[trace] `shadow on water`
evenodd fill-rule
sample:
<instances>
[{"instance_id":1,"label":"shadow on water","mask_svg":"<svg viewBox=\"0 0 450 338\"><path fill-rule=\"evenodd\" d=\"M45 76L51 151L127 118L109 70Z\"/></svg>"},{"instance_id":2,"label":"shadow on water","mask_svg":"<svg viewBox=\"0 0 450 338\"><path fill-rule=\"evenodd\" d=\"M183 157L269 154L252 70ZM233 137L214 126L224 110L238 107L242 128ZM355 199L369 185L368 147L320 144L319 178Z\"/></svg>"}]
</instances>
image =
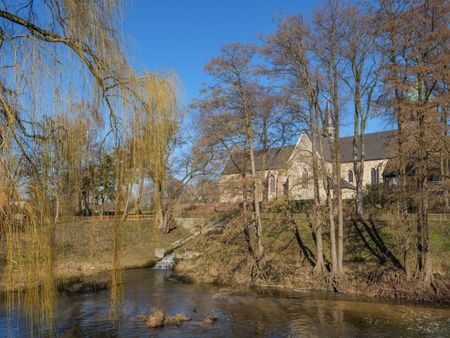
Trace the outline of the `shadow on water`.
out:
<instances>
[{"instance_id":1,"label":"shadow on water","mask_svg":"<svg viewBox=\"0 0 450 338\"><path fill-rule=\"evenodd\" d=\"M257 295L253 293L233 293L231 289L202 285L184 284L168 279L169 272L162 270L137 269L126 272L125 283L125 303L114 328L109 320L109 306L108 291L103 291L92 294L67 295L61 294L58 300L56 319L58 337L253 337L291 337L296 336L319 337L450 337L450 309L400 304L392 304L317 297L312 295L300 294L295 298ZM147 328L138 316L149 314L153 307L161 308L169 315L183 313L193 319L178 326L166 326L162 328L152 329ZM4 301L0 307L0 337L8 336L8 331L12 337L27 337L27 327L23 316L13 316L8 323L6 319L6 310ZM203 321L208 317L218 317L217 321L207 324Z\"/></svg>"}]
</instances>

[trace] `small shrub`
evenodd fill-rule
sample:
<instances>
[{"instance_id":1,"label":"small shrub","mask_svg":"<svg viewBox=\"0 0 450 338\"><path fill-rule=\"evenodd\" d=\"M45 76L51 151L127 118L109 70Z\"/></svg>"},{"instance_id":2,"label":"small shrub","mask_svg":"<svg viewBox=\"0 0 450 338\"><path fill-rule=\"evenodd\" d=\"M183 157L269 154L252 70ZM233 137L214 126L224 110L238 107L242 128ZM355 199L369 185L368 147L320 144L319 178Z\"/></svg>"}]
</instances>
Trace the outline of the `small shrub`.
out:
<instances>
[{"instance_id":1,"label":"small shrub","mask_svg":"<svg viewBox=\"0 0 450 338\"><path fill-rule=\"evenodd\" d=\"M155 328L162 327L166 325L179 325L186 321L190 321L192 317L188 317L181 313L178 313L174 316L165 316L164 312L160 309L154 308L149 316L141 316L140 319L142 319L147 327L151 328Z\"/></svg>"},{"instance_id":2,"label":"small shrub","mask_svg":"<svg viewBox=\"0 0 450 338\"><path fill-rule=\"evenodd\" d=\"M144 322L147 327L152 328L160 327L164 326L165 316L164 312L160 309L154 308L149 316L142 316L141 318Z\"/></svg>"},{"instance_id":3,"label":"small shrub","mask_svg":"<svg viewBox=\"0 0 450 338\"><path fill-rule=\"evenodd\" d=\"M164 323L166 325L179 325L184 322L186 321L190 321L192 317L188 317L181 313L177 313L175 316L167 317L165 318Z\"/></svg>"}]
</instances>

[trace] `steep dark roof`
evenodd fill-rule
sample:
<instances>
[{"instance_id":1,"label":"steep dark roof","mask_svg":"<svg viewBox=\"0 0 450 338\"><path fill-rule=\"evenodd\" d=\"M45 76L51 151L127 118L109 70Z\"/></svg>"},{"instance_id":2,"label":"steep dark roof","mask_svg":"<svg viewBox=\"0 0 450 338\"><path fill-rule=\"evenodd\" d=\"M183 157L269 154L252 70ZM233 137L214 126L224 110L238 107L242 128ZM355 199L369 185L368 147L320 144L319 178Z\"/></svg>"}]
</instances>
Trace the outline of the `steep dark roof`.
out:
<instances>
[{"instance_id":1,"label":"steep dark roof","mask_svg":"<svg viewBox=\"0 0 450 338\"><path fill-rule=\"evenodd\" d=\"M396 153L397 131L393 130L389 131L385 131L365 134L365 161L376 160L395 157ZM341 162L353 162L353 136L349 137L344 137L340 138Z\"/></svg>"},{"instance_id":2,"label":"steep dark roof","mask_svg":"<svg viewBox=\"0 0 450 338\"><path fill-rule=\"evenodd\" d=\"M384 131L365 134L365 160L375 160L387 158L391 158L396 156L396 147L395 147L397 131L393 130L389 131ZM341 157L341 162L344 163L353 161L353 136L346 137L341 137L339 141ZM325 157L329 162L332 159L330 146L327 138L323 137L323 150ZM319 148L318 143L318 137L316 134L316 140L317 148ZM312 135L308 134L310 140ZM360 152L358 158L362 157Z\"/></svg>"},{"instance_id":3,"label":"steep dark roof","mask_svg":"<svg viewBox=\"0 0 450 338\"><path fill-rule=\"evenodd\" d=\"M296 145L288 145L290 146L278 147L269 149L266 153L267 157L266 170L272 170L279 169L285 166L293 151ZM247 168L246 172L250 171L250 167L249 158L248 154L241 153L237 153L232 155L232 159L228 160L222 173L223 174L233 174L240 173L244 171L244 164ZM255 166L257 171L261 171L263 164L263 151L255 151Z\"/></svg>"},{"instance_id":4,"label":"steep dark roof","mask_svg":"<svg viewBox=\"0 0 450 338\"><path fill-rule=\"evenodd\" d=\"M436 179L440 179L441 175L441 160L437 158L432 158L427 160L427 173L429 180ZM382 172L383 177L394 177L400 175L400 164L398 158L394 158L388 160L384 169L383 174ZM407 174L415 174L417 167L418 162L416 158L409 158L405 166L405 170ZM448 164L450 167L450 159Z\"/></svg>"},{"instance_id":5,"label":"steep dark roof","mask_svg":"<svg viewBox=\"0 0 450 338\"><path fill-rule=\"evenodd\" d=\"M392 158L396 156L396 144L397 131L392 130L365 134L365 160L367 161L388 158ZM285 166L296 145L289 145L289 146L273 148L267 152L267 169L273 170L281 168ZM239 153L232 156L233 160L228 160L222 174L234 174L242 172L244 167L244 161L246 163L248 172L250 169L248 158L246 162L244 153ZM339 138L341 157L341 162L353 162L353 136ZM330 146L326 138L323 138L323 150L325 158L330 162L331 156ZM262 167L263 151L257 151L255 161L256 170L260 171ZM310 135L307 136L311 139Z\"/></svg>"}]
</instances>

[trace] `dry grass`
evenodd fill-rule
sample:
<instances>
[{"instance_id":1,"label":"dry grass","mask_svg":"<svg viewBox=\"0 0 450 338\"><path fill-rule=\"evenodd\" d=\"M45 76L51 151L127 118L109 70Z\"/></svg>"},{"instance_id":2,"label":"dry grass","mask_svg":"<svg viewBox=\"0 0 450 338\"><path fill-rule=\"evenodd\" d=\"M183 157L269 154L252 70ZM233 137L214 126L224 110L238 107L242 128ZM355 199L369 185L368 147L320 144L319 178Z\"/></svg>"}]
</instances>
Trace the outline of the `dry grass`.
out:
<instances>
[{"instance_id":1,"label":"dry grass","mask_svg":"<svg viewBox=\"0 0 450 338\"><path fill-rule=\"evenodd\" d=\"M188 317L181 313L178 313L174 316L170 316L165 318L164 323L166 325L179 325L184 322L187 321L189 321L193 318L189 317Z\"/></svg>"},{"instance_id":2,"label":"dry grass","mask_svg":"<svg viewBox=\"0 0 450 338\"><path fill-rule=\"evenodd\" d=\"M214 234L202 237L187 244L184 248L202 253L199 257L194 260L179 261L175 270L181 275L196 282L211 283L221 285L238 285L249 286L253 284L251 276L254 262L249 255L243 232L243 223L239 221L232 221L221 234ZM302 260L296 242L292 240L293 235L291 230L279 224L275 221L268 221L264 220L265 234L264 238L266 254L270 265L270 272L263 284L281 284L294 287L305 286L305 279L298 276L309 269ZM250 227L253 239L254 227Z\"/></svg>"},{"instance_id":3,"label":"dry grass","mask_svg":"<svg viewBox=\"0 0 450 338\"><path fill-rule=\"evenodd\" d=\"M188 317L181 313L178 313L174 316L166 316L162 310L157 308L153 308L151 314L146 316L140 316L139 318L144 321L145 325L150 328L155 328L162 327L166 325L179 325L186 321L190 321L192 317Z\"/></svg>"},{"instance_id":4,"label":"dry grass","mask_svg":"<svg viewBox=\"0 0 450 338\"><path fill-rule=\"evenodd\" d=\"M163 311L159 309L155 308L153 308L151 314L147 316L141 316L140 319L142 319L147 327L151 328L155 328L164 326L165 322L165 315Z\"/></svg>"},{"instance_id":5,"label":"dry grass","mask_svg":"<svg viewBox=\"0 0 450 338\"><path fill-rule=\"evenodd\" d=\"M243 225L233 221L227 226L222 234L215 234L201 237L187 244L184 249L202 253L199 257L193 260L180 261L175 268L180 279L192 282L209 283L231 286L248 286L252 285L264 287L307 290L314 289L329 290L329 284L326 279L313 275L311 267L302 254L291 229L278 220L264 219L264 240L267 263L266 273L261 279L251 280L253 262L248 253L242 229ZM391 265L381 266L365 247L363 242L351 232L355 230L346 226L346 244L345 269L347 280L341 291L349 294L379 297L448 302L448 293L450 289L450 273L448 260L450 244L447 223L432 224L432 250L434 271L438 273L439 285L439 291L437 295L431 290L421 290L418 285L410 285L406 283L400 283L403 275L398 271L392 271ZM302 235L304 243L314 252L315 248L310 229L299 220L298 227ZM395 248L395 243L391 243L392 239L382 232L386 244L391 248ZM331 257L326 243L325 252L326 258ZM326 230L324 236L328 244L328 235Z\"/></svg>"},{"instance_id":6,"label":"dry grass","mask_svg":"<svg viewBox=\"0 0 450 338\"><path fill-rule=\"evenodd\" d=\"M77 278L85 280L102 276L102 281L112 268L113 244L113 226L112 221L93 221L81 220L83 221L60 223L56 230L56 255L55 276L59 283ZM122 229L122 249L120 255L121 264L123 268L136 267L147 267L156 262L154 255L155 248L168 246L174 241L185 238L190 235L189 231L179 228L167 234L155 233L152 229L151 221L130 221L125 223ZM4 278L4 274L2 261L6 255L5 243L0 240L0 290L5 289L6 278ZM20 289L23 283L17 280L16 287Z\"/></svg>"}]
</instances>

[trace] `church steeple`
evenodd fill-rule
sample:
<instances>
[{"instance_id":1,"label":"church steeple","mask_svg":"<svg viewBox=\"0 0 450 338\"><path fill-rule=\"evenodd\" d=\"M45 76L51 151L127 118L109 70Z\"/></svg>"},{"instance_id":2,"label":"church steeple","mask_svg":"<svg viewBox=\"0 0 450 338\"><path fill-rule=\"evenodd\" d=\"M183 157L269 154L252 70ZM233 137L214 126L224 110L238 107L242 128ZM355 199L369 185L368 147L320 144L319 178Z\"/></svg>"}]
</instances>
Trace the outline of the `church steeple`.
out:
<instances>
[{"instance_id":1,"label":"church steeple","mask_svg":"<svg viewBox=\"0 0 450 338\"><path fill-rule=\"evenodd\" d=\"M328 101L326 104L326 124L327 136L331 138L334 138L335 136L335 132L334 123L332 117L331 112Z\"/></svg>"}]
</instances>

